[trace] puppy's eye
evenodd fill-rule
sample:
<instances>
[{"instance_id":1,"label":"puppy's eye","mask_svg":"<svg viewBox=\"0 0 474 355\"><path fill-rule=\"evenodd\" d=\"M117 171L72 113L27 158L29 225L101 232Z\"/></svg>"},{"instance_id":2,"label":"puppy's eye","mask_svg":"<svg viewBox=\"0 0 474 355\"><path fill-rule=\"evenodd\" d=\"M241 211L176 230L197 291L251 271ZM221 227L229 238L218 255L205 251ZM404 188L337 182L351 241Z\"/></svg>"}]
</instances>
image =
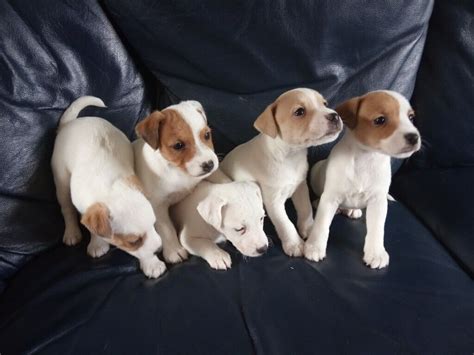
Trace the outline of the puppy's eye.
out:
<instances>
[{"instance_id":1,"label":"puppy's eye","mask_svg":"<svg viewBox=\"0 0 474 355\"><path fill-rule=\"evenodd\" d=\"M305 114L305 108L301 107L297 109L296 110L293 115L299 117L304 116Z\"/></svg>"},{"instance_id":2,"label":"puppy's eye","mask_svg":"<svg viewBox=\"0 0 474 355\"><path fill-rule=\"evenodd\" d=\"M380 126L385 124L386 122L386 118L384 116L380 116L376 118L373 121L373 122L376 126Z\"/></svg>"},{"instance_id":3,"label":"puppy's eye","mask_svg":"<svg viewBox=\"0 0 474 355\"><path fill-rule=\"evenodd\" d=\"M263 223L264 221L264 217L263 215L260 219L260 222Z\"/></svg>"},{"instance_id":4,"label":"puppy's eye","mask_svg":"<svg viewBox=\"0 0 474 355\"><path fill-rule=\"evenodd\" d=\"M177 150L178 151L183 150L185 148L185 144L183 142L179 141L177 142L173 145L173 149Z\"/></svg>"},{"instance_id":5,"label":"puppy's eye","mask_svg":"<svg viewBox=\"0 0 474 355\"><path fill-rule=\"evenodd\" d=\"M207 140L209 140L211 137L211 133L212 132L208 131L204 134L204 139Z\"/></svg>"},{"instance_id":6,"label":"puppy's eye","mask_svg":"<svg viewBox=\"0 0 474 355\"><path fill-rule=\"evenodd\" d=\"M329 102L325 101L323 103L325 107L328 107L328 103Z\"/></svg>"},{"instance_id":7,"label":"puppy's eye","mask_svg":"<svg viewBox=\"0 0 474 355\"><path fill-rule=\"evenodd\" d=\"M409 120L413 123L415 118L415 114L412 113L408 115Z\"/></svg>"},{"instance_id":8,"label":"puppy's eye","mask_svg":"<svg viewBox=\"0 0 474 355\"><path fill-rule=\"evenodd\" d=\"M235 231L239 233L244 234L246 230L246 228L244 227L240 227L242 228L234 228Z\"/></svg>"}]
</instances>

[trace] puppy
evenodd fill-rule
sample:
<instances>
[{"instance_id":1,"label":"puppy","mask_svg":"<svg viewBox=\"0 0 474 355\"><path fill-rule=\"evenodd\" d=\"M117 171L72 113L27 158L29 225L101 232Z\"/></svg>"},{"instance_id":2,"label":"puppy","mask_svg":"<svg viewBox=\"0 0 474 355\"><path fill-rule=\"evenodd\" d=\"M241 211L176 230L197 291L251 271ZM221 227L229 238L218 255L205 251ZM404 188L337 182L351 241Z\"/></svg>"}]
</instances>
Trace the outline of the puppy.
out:
<instances>
[{"instance_id":1,"label":"puppy","mask_svg":"<svg viewBox=\"0 0 474 355\"><path fill-rule=\"evenodd\" d=\"M213 184L203 180L192 193L179 203L172 207L172 216L179 233L181 244L192 254L204 258L213 269L226 269L231 267L231 258L229 254L215 244L228 239L243 255L253 257L262 255L268 249L268 240L263 229L264 213L262 197L258 185L248 182L234 182L223 184Z\"/></svg>"},{"instance_id":2,"label":"puppy","mask_svg":"<svg viewBox=\"0 0 474 355\"><path fill-rule=\"evenodd\" d=\"M336 108L348 129L341 140L332 150L327 160L320 161L311 169L311 184L314 191L320 198L314 225L305 246L305 257L311 260L318 261L325 258L330 224L337 209L341 208L342 213L354 218L360 217L362 213L361 208L366 208L367 234L365 240L363 261L372 268L383 268L389 264L389 256L384 247L384 227L387 210L387 200L391 177L390 157L407 158L420 149L421 141L419 132L413 125L414 112L406 98L394 91L373 91L363 96L350 99Z\"/></svg>"},{"instance_id":3,"label":"puppy","mask_svg":"<svg viewBox=\"0 0 474 355\"><path fill-rule=\"evenodd\" d=\"M333 141L337 138L342 128L342 122L338 114L333 110L328 108L325 99L316 91L304 88L299 88L284 93L273 102L265 110L255 121L254 126L260 133L251 140L237 147L228 154L221 164L222 171L236 181L256 181L260 186L266 211L274 225L286 254L290 256L302 256L304 245L295 227L287 215L285 209L285 201L291 197L297 213L297 226L302 238L306 238L313 223L313 216L306 179L308 170L307 155L307 148Z\"/></svg>"},{"instance_id":4,"label":"puppy","mask_svg":"<svg viewBox=\"0 0 474 355\"><path fill-rule=\"evenodd\" d=\"M91 232L91 239L86 251L93 257L99 257L108 252L110 243L139 259L140 266L146 276L156 278L166 270L165 264L154 254L161 246L161 239L154 229L155 217L150 203L145 197L138 179L133 170L133 150L127 137L110 123L98 117L84 117L76 119L79 112L85 107L91 105L105 108L104 102L96 97L85 96L74 101L61 117L51 162L56 188L57 196L65 223L63 242L68 245L76 245L82 238L77 218L76 209L82 214L81 222Z\"/></svg>"},{"instance_id":5,"label":"puppy","mask_svg":"<svg viewBox=\"0 0 474 355\"><path fill-rule=\"evenodd\" d=\"M218 166L218 159L214 152L211 134L204 111L200 103L196 101L184 101L179 104L170 106L162 111L155 111L136 126L136 132L139 137L133 144L136 172L143 183L145 190L151 201L157 220L155 224L156 229L163 239L163 254L166 261L172 263L177 263L187 259L187 252L180 244L174 227L169 215L169 207L178 202L190 193L199 182L215 171Z\"/></svg>"}]
</instances>

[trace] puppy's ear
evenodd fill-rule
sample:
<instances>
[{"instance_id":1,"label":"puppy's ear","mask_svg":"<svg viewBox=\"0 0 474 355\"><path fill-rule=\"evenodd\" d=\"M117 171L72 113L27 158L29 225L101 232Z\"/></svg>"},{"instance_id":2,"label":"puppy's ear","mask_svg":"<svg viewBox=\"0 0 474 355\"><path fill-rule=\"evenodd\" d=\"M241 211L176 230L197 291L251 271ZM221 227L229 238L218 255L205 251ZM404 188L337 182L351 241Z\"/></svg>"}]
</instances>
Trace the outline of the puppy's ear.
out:
<instances>
[{"instance_id":1,"label":"puppy's ear","mask_svg":"<svg viewBox=\"0 0 474 355\"><path fill-rule=\"evenodd\" d=\"M357 126L358 114L359 109L361 100L361 97L354 97L344 102L336 107L336 111L341 117L344 123L348 128L353 129Z\"/></svg>"},{"instance_id":2,"label":"puppy's ear","mask_svg":"<svg viewBox=\"0 0 474 355\"><path fill-rule=\"evenodd\" d=\"M110 238L112 235L112 231L110 223L110 214L109 210L105 204L98 202L90 206L83 215L81 219L81 223L93 234L106 238Z\"/></svg>"},{"instance_id":3,"label":"puppy's ear","mask_svg":"<svg viewBox=\"0 0 474 355\"><path fill-rule=\"evenodd\" d=\"M159 111L155 111L136 125L135 130L137 135L141 138L155 150L159 149L159 134L160 126L163 121L166 117L163 113Z\"/></svg>"},{"instance_id":4,"label":"puppy's ear","mask_svg":"<svg viewBox=\"0 0 474 355\"><path fill-rule=\"evenodd\" d=\"M222 222L222 213L223 207L228 203L220 197L213 195L209 195L200 202L197 206L197 210L201 217L209 224L218 230L220 230Z\"/></svg>"},{"instance_id":5,"label":"puppy's ear","mask_svg":"<svg viewBox=\"0 0 474 355\"><path fill-rule=\"evenodd\" d=\"M254 123L254 127L260 132L274 138L278 135L278 127L275 116L276 104L272 103L266 108L262 114L258 117Z\"/></svg>"}]
</instances>

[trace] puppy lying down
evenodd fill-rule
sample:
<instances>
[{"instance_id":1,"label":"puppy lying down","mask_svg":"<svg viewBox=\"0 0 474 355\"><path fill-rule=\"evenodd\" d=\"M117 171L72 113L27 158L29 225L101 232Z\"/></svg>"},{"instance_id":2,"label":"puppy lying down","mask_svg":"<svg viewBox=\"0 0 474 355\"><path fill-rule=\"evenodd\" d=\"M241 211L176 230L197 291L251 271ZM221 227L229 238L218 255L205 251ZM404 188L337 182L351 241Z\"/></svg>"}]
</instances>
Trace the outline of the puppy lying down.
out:
<instances>
[{"instance_id":1,"label":"puppy lying down","mask_svg":"<svg viewBox=\"0 0 474 355\"><path fill-rule=\"evenodd\" d=\"M268 240L263 228L263 223L265 214L260 189L254 182L233 182L222 184L214 184L203 180L191 194L171 208L171 215L179 235L180 242L189 253L202 257L215 269L226 269L231 267L231 257L227 252L218 247L216 243L228 240L244 255L254 257L262 255L268 249Z\"/></svg>"}]
</instances>

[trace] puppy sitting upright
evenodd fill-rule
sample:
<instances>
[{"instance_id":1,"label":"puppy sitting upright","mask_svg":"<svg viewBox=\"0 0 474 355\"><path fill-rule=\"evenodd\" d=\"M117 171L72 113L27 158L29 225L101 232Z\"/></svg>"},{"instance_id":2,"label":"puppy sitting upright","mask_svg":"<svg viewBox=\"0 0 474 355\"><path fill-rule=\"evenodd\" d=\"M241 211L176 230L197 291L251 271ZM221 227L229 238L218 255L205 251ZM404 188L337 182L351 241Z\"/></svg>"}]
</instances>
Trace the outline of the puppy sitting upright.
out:
<instances>
[{"instance_id":1,"label":"puppy sitting upright","mask_svg":"<svg viewBox=\"0 0 474 355\"><path fill-rule=\"evenodd\" d=\"M268 239L263 229L264 213L262 197L259 187L255 183L247 182L233 182L222 184L213 184L203 180L191 194L172 208L172 215L178 229L181 243L190 253L204 258L213 269L226 269L231 267L231 259L229 254L215 244L221 241L228 240L244 255L253 257L262 255L268 249Z\"/></svg>"},{"instance_id":2,"label":"puppy sitting upright","mask_svg":"<svg viewBox=\"0 0 474 355\"><path fill-rule=\"evenodd\" d=\"M156 111L136 125L136 133L142 139L138 139L133 143L136 171L144 185L146 193L150 197L157 220L155 227L163 240L163 253L165 260L171 263L178 263L187 258L187 252L180 244L174 227L169 215L169 207L187 196L198 183L215 171L218 165L217 157L213 150L211 134L204 111L200 103L196 101L184 101L179 104L170 106L162 111Z\"/></svg>"},{"instance_id":3,"label":"puppy sitting upright","mask_svg":"<svg viewBox=\"0 0 474 355\"><path fill-rule=\"evenodd\" d=\"M332 150L327 160L320 161L311 169L311 184L314 191L320 198L314 225L305 246L305 257L311 260L318 261L325 258L330 225L336 210L340 207L342 213L355 218L362 216L361 208L366 208L367 232L365 240L363 261L372 268L383 268L389 264L389 256L384 247L384 227L387 210L387 199L391 178L390 157L407 158L419 149L421 144L419 132L413 125L414 112L409 103L402 95L392 91L374 91L363 96L350 99L336 108L348 129L342 139Z\"/></svg>"},{"instance_id":4,"label":"puppy sitting upright","mask_svg":"<svg viewBox=\"0 0 474 355\"><path fill-rule=\"evenodd\" d=\"M297 213L297 226L302 237L306 238L313 223L313 216L306 179L308 169L307 156L307 148L329 142L337 138L342 128L342 123L338 114L334 111L328 108L325 99L316 91L305 88L300 88L283 93L274 103L270 104L256 120L253 126L261 133L249 141L237 147L228 154L221 164L222 171L236 181L254 181L258 183L262 191L264 205L268 215L273 223L280 239L285 253L290 256L299 256L303 255L304 244L286 213L285 206L286 200L291 197Z\"/></svg>"},{"instance_id":5,"label":"puppy sitting upright","mask_svg":"<svg viewBox=\"0 0 474 355\"><path fill-rule=\"evenodd\" d=\"M93 257L100 257L109 250L109 244L114 245L139 259L141 268L147 277L159 277L166 269L166 265L153 254L161 247L161 240L154 229L155 217L151 205L142 193L140 185L133 168L133 150L127 137L110 123L98 117L84 117L76 119L79 112L85 107L90 105L105 107L104 103L96 97L84 96L74 101L61 117L51 162L56 188L57 197L64 218L65 226L63 242L68 245L76 245L82 238L77 218L76 209L82 214L81 223L85 225L91 233L91 239L86 251Z\"/></svg>"}]
</instances>

